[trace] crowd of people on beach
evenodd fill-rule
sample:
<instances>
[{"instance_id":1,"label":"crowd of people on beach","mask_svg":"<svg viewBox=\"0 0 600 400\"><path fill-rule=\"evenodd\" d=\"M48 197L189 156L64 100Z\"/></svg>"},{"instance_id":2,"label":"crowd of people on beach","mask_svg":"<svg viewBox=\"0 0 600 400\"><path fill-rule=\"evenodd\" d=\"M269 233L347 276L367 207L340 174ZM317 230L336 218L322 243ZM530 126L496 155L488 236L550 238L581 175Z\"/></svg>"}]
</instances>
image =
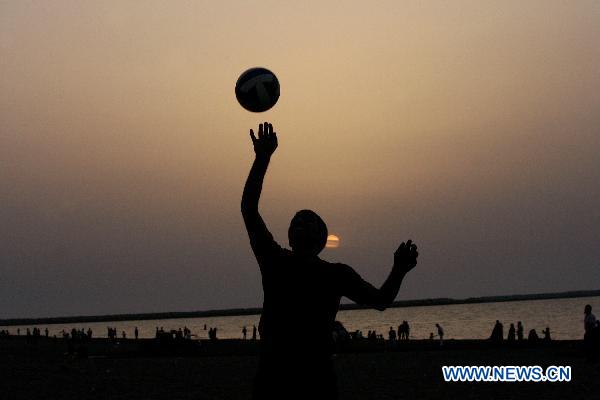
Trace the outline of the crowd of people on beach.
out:
<instances>
[{"instance_id":1,"label":"crowd of people on beach","mask_svg":"<svg viewBox=\"0 0 600 400\"><path fill-rule=\"evenodd\" d=\"M397 331L391 326L388 332L388 339L392 344L399 340L401 341L405 341L409 340L410 332L410 326L407 321L404 321L398 326ZM368 336L369 337L376 337L376 333L372 334L370 330Z\"/></svg>"},{"instance_id":2,"label":"crowd of people on beach","mask_svg":"<svg viewBox=\"0 0 600 400\"><path fill-rule=\"evenodd\" d=\"M506 339L509 342L513 342L517 341L520 342L525 340L524 335L524 328L522 322L518 320L516 329L513 322L512 324L511 322ZM504 341L504 325L497 319L489 339L494 342L500 342ZM531 343L534 343L540 340L539 336L536 329L531 329L528 334L527 341ZM543 337L541 340L548 342L552 340L549 327L542 330Z\"/></svg>"},{"instance_id":3,"label":"crowd of people on beach","mask_svg":"<svg viewBox=\"0 0 600 400\"><path fill-rule=\"evenodd\" d=\"M170 339L181 340L191 340L193 335L191 331L187 326L181 327L177 329L166 330L161 326L160 328L158 327L155 328L155 339L164 340ZM135 331L137 332L137 326ZM137 338L137 333L136 334L136 340Z\"/></svg>"},{"instance_id":4,"label":"crowd of people on beach","mask_svg":"<svg viewBox=\"0 0 600 400\"><path fill-rule=\"evenodd\" d=\"M516 342L526 342L530 344L552 341L550 326L542 330L542 338L535 329L530 329L526 337L523 322L519 320L516 325L511 322L506 337L504 333L504 326L500 320L496 320L489 338L491 342L500 343L505 341L509 343ZM592 311L592 307L588 303L584 310L584 345L592 353L600 347L600 320L597 320ZM387 332L387 340L391 347L395 347L398 342L408 341L411 337L409 323L405 319L395 330L392 325ZM196 337L188 327L184 326L177 329L166 330L162 327L155 327L155 339L191 339ZM72 328L71 331L61 330L60 337L77 341L84 341L92 339L93 333L91 328L83 329ZM340 323L338 328L334 330L333 336L335 341L360 340L365 338L361 329L348 333ZM47 326L43 331L37 327L25 329L25 335L29 341L35 341L44 335L47 339L50 335ZM440 324L436 322L435 326L437 334L430 332L429 339L433 340L437 339L441 347L444 342L444 330ZM369 330L366 336L366 340L377 341L385 341L384 335L374 330ZM218 327L208 327L205 323L204 328L210 341L217 341ZM112 340L118 340L119 336L117 328L108 326L107 331L107 337ZM256 325L253 325L250 334L252 340L258 340L259 334ZM247 340L249 332L246 326L242 326L242 340ZM0 338L12 336L9 329L1 329ZM138 339L140 334L137 325L133 331L133 338ZM126 330L121 330L120 339L127 339ZM16 328L16 336L21 336L21 328Z\"/></svg>"},{"instance_id":5,"label":"crowd of people on beach","mask_svg":"<svg viewBox=\"0 0 600 400\"><path fill-rule=\"evenodd\" d=\"M69 336L69 333L63 330L61 335L65 338L69 338L77 340L82 340L91 339L93 334L92 328L88 328L87 331L83 328L79 329L73 328L72 329Z\"/></svg>"}]
</instances>

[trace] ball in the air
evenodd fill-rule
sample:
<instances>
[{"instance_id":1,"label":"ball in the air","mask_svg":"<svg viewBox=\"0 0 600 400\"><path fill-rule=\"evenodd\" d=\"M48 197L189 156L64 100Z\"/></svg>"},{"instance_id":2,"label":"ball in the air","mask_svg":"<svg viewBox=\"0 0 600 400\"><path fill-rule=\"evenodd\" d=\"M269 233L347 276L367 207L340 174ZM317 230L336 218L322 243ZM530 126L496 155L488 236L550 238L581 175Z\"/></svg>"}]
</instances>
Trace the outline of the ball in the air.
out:
<instances>
[{"instance_id":1,"label":"ball in the air","mask_svg":"<svg viewBox=\"0 0 600 400\"><path fill-rule=\"evenodd\" d=\"M277 78L272 72L264 68L258 67L249 69L240 75L237 81L235 88L236 97L241 106L247 110L253 112L262 112L266 111L274 106L278 100L280 93L280 86Z\"/></svg>"}]
</instances>

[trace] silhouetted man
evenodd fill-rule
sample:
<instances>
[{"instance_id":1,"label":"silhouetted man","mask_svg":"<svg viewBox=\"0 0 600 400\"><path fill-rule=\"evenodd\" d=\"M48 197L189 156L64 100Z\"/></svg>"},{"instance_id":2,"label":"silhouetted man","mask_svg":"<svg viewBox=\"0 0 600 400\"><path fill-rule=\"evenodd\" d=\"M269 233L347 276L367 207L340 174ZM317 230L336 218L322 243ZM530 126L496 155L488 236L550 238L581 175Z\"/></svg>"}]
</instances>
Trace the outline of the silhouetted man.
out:
<instances>
[{"instance_id":1,"label":"silhouetted man","mask_svg":"<svg viewBox=\"0 0 600 400\"><path fill-rule=\"evenodd\" d=\"M497 342L501 342L503 339L503 326L500 322L499 320L496 320L490 339L493 341Z\"/></svg>"},{"instance_id":2,"label":"silhouetted man","mask_svg":"<svg viewBox=\"0 0 600 400\"><path fill-rule=\"evenodd\" d=\"M587 354L589 358L595 358L595 351L594 347L597 347L594 342L596 338L594 336L594 332L596 324L596 318L592 312L592 308L590 304L587 304L584 308L584 347Z\"/></svg>"},{"instance_id":3,"label":"silhouetted man","mask_svg":"<svg viewBox=\"0 0 600 400\"><path fill-rule=\"evenodd\" d=\"M272 155L278 146L277 136L271 124L265 122L259 126L258 137L250 130L255 156L243 193L241 207L251 246L260 267L264 294L263 309L259 325L261 340L260 360L253 393L253 399L320 399L337 397L336 380L331 359L332 341L332 330L341 297L345 296L358 303L367 305L383 311L396 297L405 274L416 266L418 253L416 246L410 241L401 244L394 254L394 265L390 274L380 290L365 281L349 266L339 263L329 263L317 257L325 245L328 234L326 225L317 214L309 210L299 211L292 219L288 232L290 250L283 248L276 243L260 215L258 206L264 178ZM297 326L310 327L299 341L289 342L289 332L294 332Z\"/></svg>"},{"instance_id":4,"label":"silhouetted man","mask_svg":"<svg viewBox=\"0 0 600 400\"><path fill-rule=\"evenodd\" d=\"M584 339L586 340L590 340L592 336L592 333L596 323L596 319L593 313L592 314L592 309L591 305L587 304L584 308Z\"/></svg>"},{"instance_id":5,"label":"silhouetted man","mask_svg":"<svg viewBox=\"0 0 600 400\"><path fill-rule=\"evenodd\" d=\"M518 341L522 341L524 338L524 329L521 321L518 321L517 328L517 337Z\"/></svg>"},{"instance_id":6,"label":"silhouetted man","mask_svg":"<svg viewBox=\"0 0 600 400\"><path fill-rule=\"evenodd\" d=\"M437 322L436 325L435 325L437 329L439 340L439 345L442 346L443 346L443 342L444 332L443 328Z\"/></svg>"},{"instance_id":7,"label":"silhouetted man","mask_svg":"<svg viewBox=\"0 0 600 400\"><path fill-rule=\"evenodd\" d=\"M388 334L388 338L390 342L395 342L397 338L397 332L392 328L394 327L390 327Z\"/></svg>"},{"instance_id":8,"label":"silhouetted man","mask_svg":"<svg viewBox=\"0 0 600 400\"><path fill-rule=\"evenodd\" d=\"M511 323L509 329L507 339L510 342L514 342L516 337L516 333L514 323Z\"/></svg>"},{"instance_id":9,"label":"silhouetted man","mask_svg":"<svg viewBox=\"0 0 600 400\"><path fill-rule=\"evenodd\" d=\"M535 329L531 329L529 332L528 337L528 342L532 343L530 344L536 344L539 338L539 337Z\"/></svg>"},{"instance_id":10,"label":"silhouetted man","mask_svg":"<svg viewBox=\"0 0 600 400\"><path fill-rule=\"evenodd\" d=\"M543 335L544 335L543 340L547 342L551 341L550 328L548 327L546 327L546 329L542 331Z\"/></svg>"}]
</instances>

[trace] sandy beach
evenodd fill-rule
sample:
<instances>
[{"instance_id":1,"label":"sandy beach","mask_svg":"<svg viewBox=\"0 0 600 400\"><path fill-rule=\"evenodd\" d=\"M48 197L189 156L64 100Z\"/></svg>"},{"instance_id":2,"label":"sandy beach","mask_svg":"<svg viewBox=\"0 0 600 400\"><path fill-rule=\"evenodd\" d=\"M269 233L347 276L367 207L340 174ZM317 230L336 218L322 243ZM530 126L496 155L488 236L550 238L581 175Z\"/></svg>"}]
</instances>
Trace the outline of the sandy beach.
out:
<instances>
[{"instance_id":1,"label":"sandy beach","mask_svg":"<svg viewBox=\"0 0 600 400\"><path fill-rule=\"evenodd\" d=\"M72 348L85 354L69 354L64 340L40 338L36 344L28 343L23 336L0 339L0 393L8 399L248 399L258 359L256 343L228 340L190 344L178 347L158 348L152 340L110 342L105 339L94 339L82 348ZM377 344L361 343L334 356L340 389L340 399L438 399L443 398L476 399L598 399L600 394L600 364L587 361L582 353L580 341L556 341L534 347L524 346L495 345L482 341L450 341L441 348L431 341L412 341L392 350L382 343ZM445 383L440 369L444 365L567 365L572 367L572 381L563 383Z\"/></svg>"}]
</instances>

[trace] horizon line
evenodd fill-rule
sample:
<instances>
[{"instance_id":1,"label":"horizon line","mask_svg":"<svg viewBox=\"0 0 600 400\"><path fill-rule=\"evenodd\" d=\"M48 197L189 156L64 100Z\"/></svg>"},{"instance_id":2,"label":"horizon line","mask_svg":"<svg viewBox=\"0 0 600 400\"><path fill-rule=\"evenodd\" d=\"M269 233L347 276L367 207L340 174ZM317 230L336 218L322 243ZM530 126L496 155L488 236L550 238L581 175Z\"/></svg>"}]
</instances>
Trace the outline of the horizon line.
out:
<instances>
[{"instance_id":1,"label":"horizon line","mask_svg":"<svg viewBox=\"0 0 600 400\"><path fill-rule=\"evenodd\" d=\"M259 315L262 311L262 307L217 309L198 311L183 311L111 314L95 315L78 315L74 316L9 318L0 319L0 326L10 326L34 324L55 324L75 322L111 322L115 321L173 319L192 318L202 318L226 316ZM471 297L461 299L447 298L431 298L394 301L388 308L395 308L429 306L461 304L471 304L497 302L521 301L600 296L600 288L590 290L580 290L557 292L548 292L528 294L519 294ZM352 303L340 303L339 311L363 309L369 309L370 307Z\"/></svg>"}]
</instances>

